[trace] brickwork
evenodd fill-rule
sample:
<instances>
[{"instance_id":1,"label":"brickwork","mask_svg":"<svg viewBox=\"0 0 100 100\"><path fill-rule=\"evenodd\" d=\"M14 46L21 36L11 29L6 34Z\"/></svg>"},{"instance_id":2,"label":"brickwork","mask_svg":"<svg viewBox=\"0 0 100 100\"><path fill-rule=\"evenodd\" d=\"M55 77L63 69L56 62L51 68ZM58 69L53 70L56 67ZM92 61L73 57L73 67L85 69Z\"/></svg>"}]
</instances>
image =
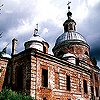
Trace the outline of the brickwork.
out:
<instances>
[{"instance_id":1,"label":"brickwork","mask_svg":"<svg viewBox=\"0 0 100 100\"><path fill-rule=\"evenodd\" d=\"M1 92L3 86L6 86L11 88L16 91L20 91L27 94L27 95L31 95L33 97L37 100L91 100L89 99L95 100L99 100L100 96L100 69L96 66L96 62L91 61L90 54L90 48L85 39L80 33L76 32L76 26L75 28L76 22L72 19L71 18L72 14L70 11L69 1L68 6L68 11L67 15L68 19L64 22L63 27L64 25L64 33L60 36L57 39L54 47L53 50L54 55L52 55L48 54L48 51L49 45L44 39L39 36L38 31L38 26L34 31L34 33L30 40L25 42L25 50L17 54L16 53L16 46L17 42L16 39L13 39L12 46L12 55L11 59L1 58L0 59L0 90Z\"/></svg>"},{"instance_id":2,"label":"brickwork","mask_svg":"<svg viewBox=\"0 0 100 100\"><path fill-rule=\"evenodd\" d=\"M100 71L93 66L86 63L80 62L78 66L67 61L59 59L53 56L48 54L44 54L44 53L35 49L28 49L12 57L13 58L9 61L8 68L8 74L6 77L3 73L2 75L4 76L2 82L2 84L0 84L0 88L1 87L3 83L4 78L5 76L7 80L5 81L7 86L13 87L12 88L13 90L25 92L25 93L30 94L30 95L38 100L43 100L43 98L46 98L48 100L70 100L68 99L74 100L78 99L83 100L88 100L92 95L91 90L91 86L93 86L94 92L94 98L98 100L98 97L96 97L96 92L95 87L99 88L100 86L100 82L98 76L98 71ZM43 75L42 77L43 70L45 70L49 73L44 77L47 77L47 87L43 86ZM70 88L68 91L67 86L67 76L71 77L70 78ZM8 66L7 65L7 60L1 60L0 64ZM87 93L85 93L84 88L84 80L86 81L87 85ZM20 83L18 82L20 79ZM5 71L6 70L2 71L5 72ZM92 72L92 77L91 75ZM99 91L98 94L99 96ZM4 69L6 69L5 67Z\"/></svg>"},{"instance_id":3,"label":"brickwork","mask_svg":"<svg viewBox=\"0 0 100 100\"><path fill-rule=\"evenodd\" d=\"M75 100L79 98L83 99L83 100L87 99L86 100L91 97L91 93L90 88L91 84L89 83L91 82L90 79L90 73L86 73L80 69L80 72L79 69L74 70L76 69L70 68L74 65L67 64L63 64L63 63L58 61L58 62L53 59L53 58L51 59L47 57L43 57L42 55L37 55L34 57L33 55L32 60L32 66L35 66L32 68L36 70L34 70L34 74L37 69L36 74L37 75L33 74L38 78L34 79L33 93L32 96L34 96L33 94L36 94L36 96L37 100L42 100L44 96L45 98L46 96L47 100L65 100L69 98L71 98L71 100ZM42 69L44 69L48 70L48 87L43 87L42 84ZM67 91L66 86L67 88L66 83L66 75L69 75L70 77L71 86L71 90L69 91ZM87 84L87 92L88 90L87 95L85 92L84 94L83 80L86 80ZM37 64L37 68L36 66ZM36 88L36 92L35 90Z\"/></svg>"},{"instance_id":4,"label":"brickwork","mask_svg":"<svg viewBox=\"0 0 100 100\"><path fill-rule=\"evenodd\" d=\"M67 45L69 44L66 44L65 42L63 43L57 47L56 46L53 50L55 56L57 57L59 52L61 51L65 53L63 54L70 53L71 53L75 55L77 59L78 57L80 60L84 60L88 63L92 63L90 62L89 53L89 47L87 45L81 44L80 45L76 43L70 44L70 46Z\"/></svg>"},{"instance_id":5,"label":"brickwork","mask_svg":"<svg viewBox=\"0 0 100 100\"><path fill-rule=\"evenodd\" d=\"M0 92L2 89L5 77L7 65L8 63L8 59L4 58L0 58Z\"/></svg>"}]
</instances>

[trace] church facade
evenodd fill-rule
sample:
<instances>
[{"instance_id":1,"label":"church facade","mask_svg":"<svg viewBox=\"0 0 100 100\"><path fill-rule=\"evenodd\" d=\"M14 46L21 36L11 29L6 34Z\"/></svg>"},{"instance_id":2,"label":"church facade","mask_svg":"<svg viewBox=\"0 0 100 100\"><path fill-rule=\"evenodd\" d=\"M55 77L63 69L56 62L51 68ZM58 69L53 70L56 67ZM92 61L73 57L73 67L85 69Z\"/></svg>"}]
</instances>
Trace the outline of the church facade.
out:
<instances>
[{"instance_id":1,"label":"church facade","mask_svg":"<svg viewBox=\"0 0 100 100\"><path fill-rule=\"evenodd\" d=\"M1 91L3 86L11 87L13 90L18 91L24 92L29 95L33 97L37 100L99 100L100 98L100 71L99 67L96 66L96 62L91 59L90 56L90 48L87 42L83 36L79 33L76 30L76 23L72 18L72 13L70 12L70 8L68 5L68 11L67 15L68 19L64 22L63 27L64 25L64 33L59 36L56 41L55 45L52 50L54 54L55 55L48 54L48 51L49 45L44 39L40 37L38 33L38 29L36 28L32 37L24 44L25 48L25 50L20 52L21 53L16 53L16 48L17 40L13 38L12 45L12 53L11 57L8 57L8 55L4 56L6 52L1 52L0 63L0 89Z\"/></svg>"}]
</instances>

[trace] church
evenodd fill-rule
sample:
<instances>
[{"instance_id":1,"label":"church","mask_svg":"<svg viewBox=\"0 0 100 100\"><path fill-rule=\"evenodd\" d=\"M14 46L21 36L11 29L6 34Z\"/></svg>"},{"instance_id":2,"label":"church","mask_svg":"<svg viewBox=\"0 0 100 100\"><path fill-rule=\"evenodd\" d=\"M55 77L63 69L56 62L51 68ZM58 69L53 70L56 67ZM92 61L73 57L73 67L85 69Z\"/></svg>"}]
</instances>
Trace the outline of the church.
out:
<instances>
[{"instance_id":1,"label":"church","mask_svg":"<svg viewBox=\"0 0 100 100\"><path fill-rule=\"evenodd\" d=\"M16 91L20 91L35 98L37 100L100 100L100 68L96 65L96 61L90 58L90 47L85 38L80 33L76 31L76 23L72 18L72 12L70 11L70 7L68 4L67 20L63 23L64 31L56 40L55 46L54 46L52 50L54 55L48 54L48 50L49 46L48 42L40 36L38 32L38 28L35 29L32 37L24 43L25 48L22 52L16 53L17 40L14 38L12 41L12 52L11 56L6 53L6 49L4 48L0 53L0 92L4 86L10 87L12 90Z\"/></svg>"}]
</instances>

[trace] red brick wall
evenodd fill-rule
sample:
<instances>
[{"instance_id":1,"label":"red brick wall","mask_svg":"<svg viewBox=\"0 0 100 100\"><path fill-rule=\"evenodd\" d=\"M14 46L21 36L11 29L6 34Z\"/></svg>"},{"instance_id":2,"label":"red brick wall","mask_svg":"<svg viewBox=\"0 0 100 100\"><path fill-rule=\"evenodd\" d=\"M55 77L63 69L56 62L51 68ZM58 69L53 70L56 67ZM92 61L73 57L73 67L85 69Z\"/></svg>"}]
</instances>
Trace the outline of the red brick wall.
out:
<instances>
[{"instance_id":1,"label":"red brick wall","mask_svg":"<svg viewBox=\"0 0 100 100\"><path fill-rule=\"evenodd\" d=\"M11 86L14 90L18 91L17 86L18 85L16 79L17 81L17 73L20 66L22 67L23 71L23 87L22 92L24 92L31 95L31 96L36 98L37 100L41 100L46 97L47 100L67 100L71 98L71 100L75 100L78 98L83 98L83 100L87 100L91 97L91 93L90 89L91 83L95 88L95 86L99 86L100 88L100 83L94 80L90 79L90 74L89 69L91 72L91 69L94 76L94 73L98 75L96 70L91 68L92 67L88 65L88 68L86 63L84 67L83 64L80 64L80 66L77 66L68 62L67 61L56 58L53 56L46 54L43 53L39 51L30 51L28 52L24 51L26 52L17 55L13 57L9 65L9 66L11 70L11 80L10 80L12 84ZM42 69L44 69L48 70L48 87L43 87L42 82ZM67 90L66 79L66 75L69 75L70 77L70 83L71 87L70 91ZM88 93L86 94L84 94L83 80L86 80L87 84ZM3 64L3 63L4 62L0 63Z\"/></svg>"},{"instance_id":2,"label":"red brick wall","mask_svg":"<svg viewBox=\"0 0 100 100\"><path fill-rule=\"evenodd\" d=\"M34 81L31 87L31 95L34 96L33 94L37 94L36 95L37 100L42 100L44 96L45 98L46 96L47 100L68 100L66 99L71 98L71 100L76 100L76 98L80 97L84 99L84 100L90 98L90 76L84 72L78 71L74 69L70 68L70 65L65 65L59 64L52 60L50 60L52 61L48 60L38 57L32 57L32 61L31 66L35 66L33 68L34 75L33 76L37 77ZM43 87L42 84L42 69L47 69L48 71L48 87ZM67 91L66 88L66 74L69 75L70 75L71 87L71 91ZM84 96L83 86L83 82L84 78L87 82L88 88L88 94L85 94ZM31 79L32 80L33 80L32 76ZM36 92L35 90L36 88Z\"/></svg>"},{"instance_id":3,"label":"red brick wall","mask_svg":"<svg viewBox=\"0 0 100 100\"><path fill-rule=\"evenodd\" d=\"M0 74L0 92L2 89L2 85L3 87L5 77L7 65L8 64L8 60L4 58L0 58L0 71L1 69Z\"/></svg>"}]
</instances>

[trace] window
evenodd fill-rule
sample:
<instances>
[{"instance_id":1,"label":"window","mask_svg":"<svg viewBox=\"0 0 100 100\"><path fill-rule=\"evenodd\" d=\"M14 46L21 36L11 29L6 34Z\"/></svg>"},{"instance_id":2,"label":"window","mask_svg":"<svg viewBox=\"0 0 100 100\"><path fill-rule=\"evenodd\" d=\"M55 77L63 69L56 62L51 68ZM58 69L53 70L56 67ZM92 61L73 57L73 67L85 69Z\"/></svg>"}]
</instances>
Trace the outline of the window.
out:
<instances>
[{"instance_id":1,"label":"window","mask_svg":"<svg viewBox=\"0 0 100 100\"><path fill-rule=\"evenodd\" d=\"M97 74L94 74L95 80L98 81L98 77Z\"/></svg>"},{"instance_id":2,"label":"window","mask_svg":"<svg viewBox=\"0 0 100 100\"><path fill-rule=\"evenodd\" d=\"M0 69L0 72L2 72L2 69Z\"/></svg>"},{"instance_id":3,"label":"window","mask_svg":"<svg viewBox=\"0 0 100 100\"><path fill-rule=\"evenodd\" d=\"M90 78L93 79L93 76L91 72Z\"/></svg>"},{"instance_id":4,"label":"window","mask_svg":"<svg viewBox=\"0 0 100 100\"><path fill-rule=\"evenodd\" d=\"M45 96L43 99L43 100L47 100Z\"/></svg>"},{"instance_id":5,"label":"window","mask_svg":"<svg viewBox=\"0 0 100 100\"><path fill-rule=\"evenodd\" d=\"M88 52L86 50L85 55L89 56L88 55Z\"/></svg>"},{"instance_id":6,"label":"window","mask_svg":"<svg viewBox=\"0 0 100 100\"><path fill-rule=\"evenodd\" d=\"M44 69L42 69L42 86L44 87L48 87L48 70Z\"/></svg>"},{"instance_id":7,"label":"window","mask_svg":"<svg viewBox=\"0 0 100 100\"><path fill-rule=\"evenodd\" d=\"M84 92L85 93L87 94L88 90L87 92L87 81L85 80L83 80L83 84Z\"/></svg>"},{"instance_id":8,"label":"window","mask_svg":"<svg viewBox=\"0 0 100 100\"><path fill-rule=\"evenodd\" d=\"M64 52L63 51L59 51L57 55L57 57L61 58L64 54Z\"/></svg>"},{"instance_id":9,"label":"window","mask_svg":"<svg viewBox=\"0 0 100 100\"><path fill-rule=\"evenodd\" d=\"M76 65L79 65L79 58L76 58Z\"/></svg>"},{"instance_id":10,"label":"window","mask_svg":"<svg viewBox=\"0 0 100 100\"><path fill-rule=\"evenodd\" d=\"M67 80L66 78L66 80L67 90L70 91L70 76L66 75Z\"/></svg>"},{"instance_id":11,"label":"window","mask_svg":"<svg viewBox=\"0 0 100 100\"><path fill-rule=\"evenodd\" d=\"M94 89L92 85L91 87L91 93L93 96L94 93Z\"/></svg>"},{"instance_id":12,"label":"window","mask_svg":"<svg viewBox=\"0 0 100 100\"><path fill-rule=\"evenodd\" d=\"M99 88L95 87L96 93L96 97L100 96L98 94L98 89Z\"/></svg>"},{"instance_id":13,"label":"window","mask_svg":"<svg viewBox=\"0 0 100 100\"><path fill-rule=\"evenodd\" d=\"M71 22L68 27L69 30L73 30L73 26Z\"/></svg>"},{"instance_id":14,"label":"window","mask_svg":"<svg viewBox=\"0 0 100 100\"><path fill-rule=\"evenodd\" d=\"M22 66L19 66L18 70L17 71L17 87L18 91L21 91L23 87L23 71Z\"/></svg>"},{"instance_id":15,"label":"window","mask_svg":"<svg viewBox=\"0 0 100 100\"><path fill-rule=\"evenodd\" d=\"M46 48L47 47L43 46L43 52L46 53Z\"/></svg>"}]
</instances>

